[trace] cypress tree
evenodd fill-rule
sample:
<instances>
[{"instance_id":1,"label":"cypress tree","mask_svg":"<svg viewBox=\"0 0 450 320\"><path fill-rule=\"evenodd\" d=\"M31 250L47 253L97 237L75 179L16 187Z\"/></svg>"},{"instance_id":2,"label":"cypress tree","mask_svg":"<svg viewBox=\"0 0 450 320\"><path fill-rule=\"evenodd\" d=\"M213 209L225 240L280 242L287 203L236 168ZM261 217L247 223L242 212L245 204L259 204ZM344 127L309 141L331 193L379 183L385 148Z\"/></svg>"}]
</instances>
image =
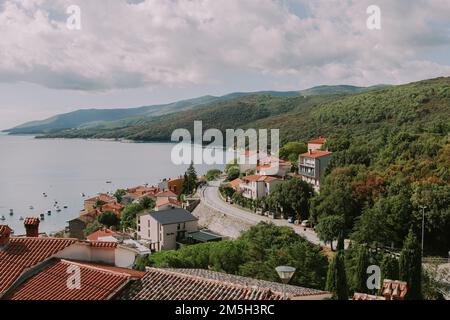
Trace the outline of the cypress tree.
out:
<instances>
[{"instance_id":1,"label":"cypress tree","mask_svg":"<svg viewBox=\"0 0 450 320\"><path fill-rule=\"evenodd\" d=\"M348 300L348 288L346 274L345 270L344 255L342 251L338 251L336 255L333 259L328 268L326 286L326 290L333 294L333 299L340 300Z\"/></svg>"},{"instance_id":2,"label":"cypress tree","mask_svg":"<svg viewBox=\"0 0 450 320\"><path fill-rule=\"evenodd\" d=\"M421 253L421 248L417 238L412 229L411 228L408 235L405 240L400 256L399 261L399 272L400 280L407 282L408 286L408 291L405 299L414 300L418 300L422 298L421 291L422 264Z\"/></svg>"},{"instance_id":3,"label":"cypress tree","mask_svg":"<svg viewBox=\"0 0 450 320\"><path fill-rule=\"evenodd\" d=\"M370 265L369 258L369 254L367 248L364 246L360 246L357 253L355 271L353 275L353 286L355 291L361 293L368 293L367 282L367 269Z\"/></svg>"},{"instance_id":4,"label":"cypress tree","mask_svg":"<svg viewBox=\"0 0 450 320\"><path fill-rule=\"evenodd\" d=\"M389 254L385 254L383 257L380 268L381 268L381 280L383 281L384 279L397 280L399 279L399 263L397 259L393 256Z\"/></svg>"},{"instance_id":5,"label":"cypress tree","mask_svg":"<svg viewBox=\"0 0 450 320\"><path fill-rule=\"evenodd\" d=\"M385 279L394 280L398 280L399 278L399 263L397 258L389 254L385 254L382 259L380 267L381 271L381 285ZM380 295L382 291L382 288L380 288Z\"/></svg>"}]
</instances>

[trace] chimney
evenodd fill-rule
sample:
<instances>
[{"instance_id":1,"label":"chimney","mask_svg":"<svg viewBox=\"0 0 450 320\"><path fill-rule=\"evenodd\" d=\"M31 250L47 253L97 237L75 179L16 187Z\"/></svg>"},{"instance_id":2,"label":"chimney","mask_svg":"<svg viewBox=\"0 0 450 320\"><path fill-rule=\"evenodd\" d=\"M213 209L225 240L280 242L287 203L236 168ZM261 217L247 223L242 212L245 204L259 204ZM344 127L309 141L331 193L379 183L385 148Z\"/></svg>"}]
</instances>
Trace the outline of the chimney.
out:
<instances>
[{"instance_id":1,"label":"chimney","mask_svg":"<svg viewBox=\"0 0 450 320\"><path fill-rule=\"evenodd\" d=\"M37 218L31 218L29 217L24 220L24 224L26 231L26 236L29 237L38 237L39 235L39 226L40 220Z\"/></svg>"},{"instance_id":2,"label":"chimney","mask_svg":"<svg viewBox=\"0 0 450 320\"><path fill-rule=\"evenodd\" d=\"M0 248L5 246L9 243L10 237L12 230L8 225L0 225Z\"/></svg>"}]
</instances>

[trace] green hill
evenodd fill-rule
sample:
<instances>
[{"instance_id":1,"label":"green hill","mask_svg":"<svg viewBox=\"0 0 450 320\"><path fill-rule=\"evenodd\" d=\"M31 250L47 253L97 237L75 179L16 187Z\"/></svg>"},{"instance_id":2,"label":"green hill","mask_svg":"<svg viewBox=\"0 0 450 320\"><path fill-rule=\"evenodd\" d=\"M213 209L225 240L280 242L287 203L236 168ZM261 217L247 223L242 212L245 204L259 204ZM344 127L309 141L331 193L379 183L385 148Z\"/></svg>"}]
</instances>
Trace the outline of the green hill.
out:
<instances>
[{"instance_id":1,"label":"green hill","mask_svg":"<svg viewBox=\"0 0 450 320\"><path fill-rule=\"evenodd\" d=\"M321 93L327 88L329 93L304 96L257 94L242 96L234 95L232 99L210 103L185 111L157 116L150 119L140 118L132 125L112 130L105 128L79 128L55 133L47 136L72 138L79 137L129 139L143 141L169 141L173 130L180 128L192 129L194 120L202 120L204 129L215 128L222 130L230 128L280 128L282 141L303 140L319 135L351 134L353 138L379 135L386 130L397 130L403 127L425 130L432 127L447 127L450 103L448 99L450 84L450 78L440 78L399 86L375 87L370 91L353 94L333 93L337 87L318 87Z\"/></svg>"}]
</instances>

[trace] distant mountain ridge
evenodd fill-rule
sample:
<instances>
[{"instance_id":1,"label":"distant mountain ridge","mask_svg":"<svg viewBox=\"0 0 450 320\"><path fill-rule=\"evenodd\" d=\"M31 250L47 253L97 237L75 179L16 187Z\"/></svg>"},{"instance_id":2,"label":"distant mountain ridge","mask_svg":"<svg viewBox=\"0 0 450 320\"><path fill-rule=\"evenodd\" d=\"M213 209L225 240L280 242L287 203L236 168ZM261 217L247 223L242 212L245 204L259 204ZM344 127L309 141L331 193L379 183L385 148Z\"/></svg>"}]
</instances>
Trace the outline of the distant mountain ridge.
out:
<instances>
[{"instance_id":1,"label":"distant mountain ridge","mask_svg":"<svg viewBox=\"0 0 450 320\"><path fill-rule=\"evenodd\" d=\"M28 122L3 131L12 134L49 134L70 129L91 129L104 130L128 127L141 124L153 118L183 111L191 110L210 105L250 96L293 97L310 96L332 94L348 94L362 92L370 90L376 87L361 87L341 85L337 86L320 86L300 91L270 91L248 92L237 92L218 97L209 95L197 98L178 101L173 103L145 106L134 108L104 109L82 109L67 113L54 116L45 120Z\"/></svg>"}]
</instances>

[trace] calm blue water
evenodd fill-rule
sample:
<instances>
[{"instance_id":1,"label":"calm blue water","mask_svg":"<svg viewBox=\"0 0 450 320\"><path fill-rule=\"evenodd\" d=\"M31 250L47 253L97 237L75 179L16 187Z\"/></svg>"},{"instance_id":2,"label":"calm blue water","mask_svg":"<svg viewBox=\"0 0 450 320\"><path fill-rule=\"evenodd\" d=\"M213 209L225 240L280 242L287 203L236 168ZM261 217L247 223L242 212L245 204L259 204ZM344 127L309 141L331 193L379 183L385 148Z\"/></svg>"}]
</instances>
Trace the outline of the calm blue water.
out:
<instances>
[{"instance_id":1,"label":"calm blue water","mask_svg":"<svg viewBox=\"0 0 450 320\"><path fill-rule=\"evenodd\" d=\"M23 222L19 221L19 217L38 216L42 213L52 210L51 216L45 216L45 220L41 222L40 230L48 233L62 230L65 226L67 221L78 216L83 204L81 193L85 193L87 197L92 196L100 192L107 192L146 183L155 184L165 177L175 177L185 172L187 165L174 165L170 157L173 144L157 143L127 143L100 141L74 140L45 140L35 139L31 136L9 136L0 134L0 218L3 214L7 221L0 221L0 224L8 224L18 234L24 234ZM211 168L224 168L220 165L210 166L197 164L196 169L199 174L203 174ZM63 212L57 213L53 205L57 200ZM9 208L14 210L14 216L9 216ZM64 205L68 205L68 209L63 209ZM106 184L109 179L113 184ZM47 198L42 196L45 191ZM30 206L35 207L31 211Z\"/></svg>"}]
</instances>

